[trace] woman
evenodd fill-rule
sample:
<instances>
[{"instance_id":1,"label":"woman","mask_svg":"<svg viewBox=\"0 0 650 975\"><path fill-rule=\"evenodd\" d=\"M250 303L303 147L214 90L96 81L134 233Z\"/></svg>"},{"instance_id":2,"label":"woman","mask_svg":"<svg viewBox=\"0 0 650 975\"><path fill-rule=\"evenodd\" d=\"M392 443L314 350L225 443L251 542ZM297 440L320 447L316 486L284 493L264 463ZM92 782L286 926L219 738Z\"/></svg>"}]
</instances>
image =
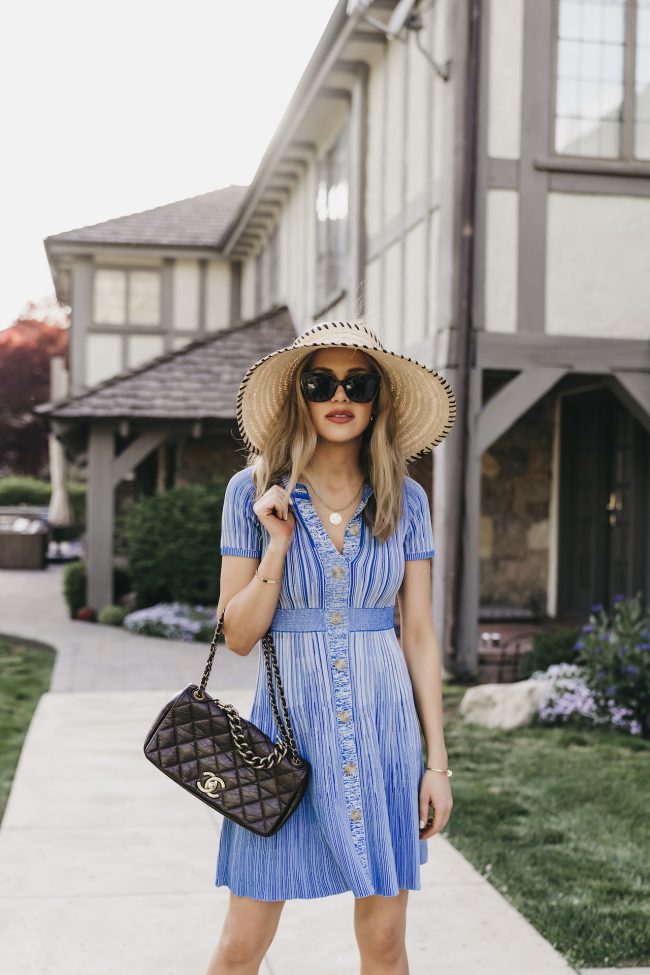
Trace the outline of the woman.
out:
<instances>
[{"instance_id":1,"label":"woman","mask_svg":"<svg viewBox=\"0 0 650 975\"><path fill-rule=\"evenodd\" d=\"M223 818L215 883L231 889L227 917L207 974L256 973L276 931L285 899L317 897L351 890L355 898L354 927L364 973L406 973L405 926L408 889L420 889L420 865L428 860L427 839L444 828L453 808L443 733L440 652L433 626L431 604L432 528L426 491L406 473L407 461L426 453L448 433L456 414L452 389L440 374L404 356L385 350L374 332L360 322L319 324L305 331L292 344L257 361L243 377L237 401L237 422L252 463L229 479L224 498L221 532L222 573L218 615L226 607L222 632L229 650L247 656L270 626L298 751L312 766L307 792L286 823L272 836L261 837ZM277 732L270 705L264 667L261 661L250 720L274 740ZM392 623L396 598L400 608L401 648Z\"/></svg>"}]
</instances>

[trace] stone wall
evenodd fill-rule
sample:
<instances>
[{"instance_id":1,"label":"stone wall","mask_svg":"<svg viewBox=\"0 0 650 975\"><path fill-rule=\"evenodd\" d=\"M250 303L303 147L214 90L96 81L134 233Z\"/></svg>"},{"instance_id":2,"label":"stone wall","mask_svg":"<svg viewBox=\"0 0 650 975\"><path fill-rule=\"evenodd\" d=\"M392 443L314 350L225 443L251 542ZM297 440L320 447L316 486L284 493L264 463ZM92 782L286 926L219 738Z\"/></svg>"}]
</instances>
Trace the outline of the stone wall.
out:
<instances>
[{"instance_id":1,"label":"stone wall","mask_svg":"<svg viewBox=\"0 0 650 975\"><path fill-rule=\"evenodd\" d=\"M502 605L544 612L546 607L549 542L549 511L551 495L551 469L554 414L554 395L550 394L541 399L482 455L481 485L480 566L480 599L482 606Z\"/></svg>"}]
</instances>

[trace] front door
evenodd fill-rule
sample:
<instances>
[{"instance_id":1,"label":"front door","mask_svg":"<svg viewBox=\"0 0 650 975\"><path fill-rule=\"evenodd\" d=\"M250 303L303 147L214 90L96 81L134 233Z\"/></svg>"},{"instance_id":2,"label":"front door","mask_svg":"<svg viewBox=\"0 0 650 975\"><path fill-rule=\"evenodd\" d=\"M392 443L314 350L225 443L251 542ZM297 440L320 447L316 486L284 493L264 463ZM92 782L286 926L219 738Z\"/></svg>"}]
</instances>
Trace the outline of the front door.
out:
<instances>
[{"instance_id":1,"label":"front door","mask_svg":"<svg viewBox=\"0 0 650 975\"><path fill-rule=\"evenodd\" d=\"M603 388L562 397L561 421L560 515L558 616L569 622L585 621L593 603L603 603L610 612L615 594L633 595L640 588L646 601L650 598L650 435L608 388Z\"/></svg>"}]
</instances>

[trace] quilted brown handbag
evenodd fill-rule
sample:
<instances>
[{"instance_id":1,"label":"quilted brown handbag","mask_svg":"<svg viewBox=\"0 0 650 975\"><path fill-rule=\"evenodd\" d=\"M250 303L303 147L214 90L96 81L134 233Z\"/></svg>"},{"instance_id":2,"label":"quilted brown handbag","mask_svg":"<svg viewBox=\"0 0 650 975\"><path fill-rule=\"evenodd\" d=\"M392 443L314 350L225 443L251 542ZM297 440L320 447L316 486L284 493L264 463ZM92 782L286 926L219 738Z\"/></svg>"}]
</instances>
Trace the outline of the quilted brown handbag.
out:
<instances>
[{"instance_id":1,"label":"quilted brown handbag","mask_svg":"<svg viewBox=\"0 0 650 975\"><path fill-rule=\"evenodd\" d=\"M215 629L205 670L199 686L191 683L163 708L149 730L144 743L144 755L158 768L190 793L238 824L255 833L264 836L272 835L285 823L301 801L309 780L312 765L298 754L287 708L270 629L262 639L265 668L273 714L281 737L275 743L252 723L241 717L234 706L210 697L206 688L225 614L225 607ZM284 720L279 715L273 688L273 672L277 683Z\"/></svg>"}]
</instances>

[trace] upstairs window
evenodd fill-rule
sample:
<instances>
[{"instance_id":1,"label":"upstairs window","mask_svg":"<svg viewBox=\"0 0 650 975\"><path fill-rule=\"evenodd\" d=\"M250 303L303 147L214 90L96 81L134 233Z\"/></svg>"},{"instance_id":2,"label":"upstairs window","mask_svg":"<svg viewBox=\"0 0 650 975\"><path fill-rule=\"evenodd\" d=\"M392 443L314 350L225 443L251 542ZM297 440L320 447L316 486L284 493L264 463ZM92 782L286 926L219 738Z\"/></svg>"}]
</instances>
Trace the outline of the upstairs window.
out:
<instances>
[{"instance_id":1,"label":"upstairs window","mask_svg":"<svg viewBox=\"0 0 650 975\"><path fill-rule=\"evenodd\" d=\"M256 313L260 314L278 303L279 289L279 238L277 224L256 260L256 273L255 277L256 291Z\"/></svg>"},{"instance_id":2,"label":"upstairs window","mask_svg":"<svg viewBox=\"0 0 650 975\"><path fill-rule=\"evenodd\" d=\"M348 124L344 128L334 143L318 163L316 203L317 230L316 237L317 262L316 273L316 301L319 309L324 308L340 294L345 285L348 259L348 201L349 179L349 143Z\"/></svg>"},{"instance_id":3,"label":"upstairs window","mask_svg":"<svg viewBox=\"0 0 650 975\"><path fill-rule=\"evenodd\" d=\"M650 160L650 0L556 0L556 58L554 147L557 154L624 161Z\"/></svg>"},{"instance_id":4,"label":"upstairs window","mask_svg":"<svg viewBox=\"0 0 650 975\"><path fill-rule=\"evenodd\" d=\"M147 270L104 268L96 268L94 274L94 308L93 319L95 324L113 326L159 326L161 322L161 282L160 273L155 270Z\"/></svg>"}]
</instances>

